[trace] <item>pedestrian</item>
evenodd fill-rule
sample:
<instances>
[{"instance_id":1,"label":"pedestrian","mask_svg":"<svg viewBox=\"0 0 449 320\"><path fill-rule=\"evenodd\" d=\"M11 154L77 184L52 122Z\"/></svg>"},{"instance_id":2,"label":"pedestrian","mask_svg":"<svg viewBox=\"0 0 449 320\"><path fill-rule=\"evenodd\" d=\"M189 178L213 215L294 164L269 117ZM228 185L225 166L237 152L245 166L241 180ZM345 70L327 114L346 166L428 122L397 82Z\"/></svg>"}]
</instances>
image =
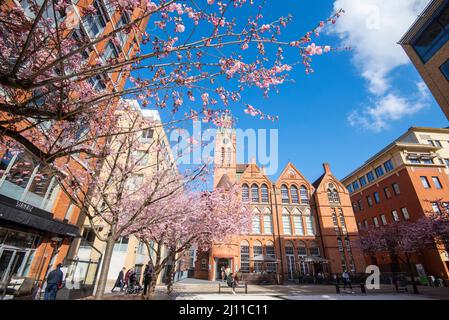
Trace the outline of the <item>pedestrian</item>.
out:
<instances>
[{"instance_id":1,"label":"pedestrian","mask_svg":"<svg viewBox=\"0 0 449 320\"><path fill-rule=\"evenodd\" d=\"M230 277L228 276L231 275L232 271L230 267L228 266L230 265L227 265L225 270L225 274L226 278Z\"/></svg>"},{"instance_id":2,"label":"pedestrian","mask_svg":"<svg viewBox=\"0 0 449 320\"><path fill-rule=\"evenodd\" d=\"M225 266L222 266L221 269L221 276L222 282L224 282L226 277L226 273L225 270L226 270Z\"/></svg>"},{"instance_id":3,"label":"pedestrian","mask_svg":"<svg viewBox=\"0 0 449 320\"><path fill-rule=\"evenodd\" d=\"M59 263L54 270L49 273L47 277L47 284L45 289L44 300L56 300L56 297L58 290L62 288L63 280L63 273L61 270L62 265L63 264Z\"/></svg>"},{"instance_id":4,"label":"pedestrian","mask_svg":"<svg viewBox=\"0 0 449 320\"><path fill-rule=\"evenodd\" d=\"M127 288L128 293L135 293L137 282L137 276L135 271L134 268L131 268L129 273L128 286L128 290Z\"/></svg>"},{"instance_id":5,"label":"pedestrian","mask_svg":"<svg viewBox=\"0 0 449 320\"><path fill-rule=\"evenodd\" d=\"M119 273L113 288L112 288L111 292L114 292L115 288L118 287L120 288L120 292L122 292L124 287L125 281L125 273L126 269L124 266L121 271Z\"/></svg>"},{"instance_id":6,"label":"pedestrian","mask_svg":"<svg viewBox=\"0 0 449 320\"><path fill-rule=\"evenodd\" d=\"M343 274L342 272L342 276L344 287L344 291L349 285L349 287L352 291L352 288L350 276L348 272L346 271L348 270L344 270Z\"/></svg>"},{"instance_id":7,"label":"pedestrian","mask_svg":"<svg viewBox=\"0 0 449 320\"><path fill-rule=\"evenodd\" d=\"M125 275L124 282L124 284L128 290L129 284L129 277L132 270L132 268L128 269L128 270Z\"/></svg>"},{"instance_id":8,"label":"pedestrian","mask_svg":"<svg viewBox=\"0 0 449 320\"><path fill-rule=\"evenodd\" d=\"M145 267L144 272L144 285L143 296L146 296L148 288L152 280L154 270L153 265L151 261L149 261Z\"/></svg>"},{"instance_id":9,"label":"pedestrian","mask_svg":"<svg viewBox=\"0 0 449 320\"><path fill-rule=\"evenodd\" d=\"M227 282L228 286L232 288L232 292L235 296L236 293L235 288L239 285L239 281L237 273L230 273L227 278Z\"/></svg>"}]
</instances>

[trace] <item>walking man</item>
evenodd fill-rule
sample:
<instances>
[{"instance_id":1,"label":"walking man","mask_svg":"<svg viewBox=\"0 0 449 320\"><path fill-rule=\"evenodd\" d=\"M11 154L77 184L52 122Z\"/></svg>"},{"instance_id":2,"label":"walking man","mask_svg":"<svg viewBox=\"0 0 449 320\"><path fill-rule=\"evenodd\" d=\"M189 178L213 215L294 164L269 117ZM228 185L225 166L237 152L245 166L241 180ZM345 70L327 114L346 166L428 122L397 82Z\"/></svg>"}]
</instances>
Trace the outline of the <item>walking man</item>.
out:
<instances>
[{"instance_id":1,"label":"walking man","mask_svg":"<svg viewBox=\"0 0 449 320\"><path fill-rule=\"evenodd\" d=\"M63 278L63 272L60 270L63 264L59 263L54 270L49 273L47 279L47 284L45 289L44 300L56 300L57 291L62 288Z\"/></svg>"},{"instance_id":2,"label":"walking man","mask_svg":"<svg viewBox=\"0 0 449 320\"><path fill-rule=\"evenodd\" d=\"M146 296L147 294L148 288L152 280L154 270L153 265L151 261L149 261L145 267L144 272L144 285L143 296Z\"/></svg>"}]
</instances>

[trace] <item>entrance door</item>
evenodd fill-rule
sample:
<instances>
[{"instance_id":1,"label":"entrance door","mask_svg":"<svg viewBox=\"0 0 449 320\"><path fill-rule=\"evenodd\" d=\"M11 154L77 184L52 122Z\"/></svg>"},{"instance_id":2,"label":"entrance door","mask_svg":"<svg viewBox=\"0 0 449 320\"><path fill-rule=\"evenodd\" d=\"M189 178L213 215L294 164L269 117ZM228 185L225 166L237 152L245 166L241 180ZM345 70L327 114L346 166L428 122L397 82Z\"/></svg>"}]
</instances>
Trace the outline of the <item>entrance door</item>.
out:
<instances>
[{"instance_id":1,"label":"entrance door","mask_svg":"<svg viewBox=\"0 0 449 320\"><path fill-rule=\"evenodd\" d=\"M218 259L217 262L216 276L216 280L220 280L222 279L221 268L223 267L225 268L229 266L232 270L231 262L230 259Z\"/></svg>"},{"instance_id":2,"label":"entrance door","mask_svg":"<svg viewBox=\"0 0 449 320\"><path fill-rule=\"evenodd\" d=\"M23 269L23 266L25 262L25 257L26 253L25 251L21 251L5 249L0 252L0 283L4 283L8 280L10 276L16 276L20 274Z\"/></svg>"},{"instance_id":3,"label":"entrance door","mask_svg":"<svg viewBox=\"0 0 449 320\"><path fill-rule=\"evenodd\" d=\"M295 259L294 255L287 255L287 265L288 279L290 280L294 280L295 264Z\"/></svg>"}]
</instances>

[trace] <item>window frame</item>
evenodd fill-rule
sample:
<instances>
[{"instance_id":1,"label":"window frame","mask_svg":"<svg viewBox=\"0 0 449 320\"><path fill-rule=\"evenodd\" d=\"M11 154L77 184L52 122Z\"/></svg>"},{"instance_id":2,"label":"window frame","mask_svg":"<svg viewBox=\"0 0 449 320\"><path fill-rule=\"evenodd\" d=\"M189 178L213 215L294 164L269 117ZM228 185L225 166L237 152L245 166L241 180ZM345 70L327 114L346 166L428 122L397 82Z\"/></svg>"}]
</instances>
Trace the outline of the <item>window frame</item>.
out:
<instances>
[{"instance_id":1,"label":"window frame","mask_svg":"<svg viewBox=\"0 0 449 320\"><path fill-rule=\"evenodd\" d=\"M425 176L420 176L420 178L423 188L427 190L431 189L431 186L427 177Z\"/></svg>"}]
</instances>

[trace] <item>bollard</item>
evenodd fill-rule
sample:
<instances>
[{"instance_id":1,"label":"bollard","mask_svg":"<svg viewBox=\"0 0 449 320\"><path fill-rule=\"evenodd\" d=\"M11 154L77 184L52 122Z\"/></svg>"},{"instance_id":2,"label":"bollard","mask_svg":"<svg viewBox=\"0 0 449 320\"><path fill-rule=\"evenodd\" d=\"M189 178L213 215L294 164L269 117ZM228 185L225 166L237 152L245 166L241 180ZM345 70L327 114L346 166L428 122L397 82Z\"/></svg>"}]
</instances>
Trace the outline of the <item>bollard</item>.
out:
<instances>
[{"instance_id":1,"label":"bollard","mask_svg":"<svg viewBox=\"0 0 449 320\"><path fill-rule=\"evenodd\" d=\"M336 293L339 294L340 294L340 288L338 284L336 284Z\"/></svg>"}]
</instances>

